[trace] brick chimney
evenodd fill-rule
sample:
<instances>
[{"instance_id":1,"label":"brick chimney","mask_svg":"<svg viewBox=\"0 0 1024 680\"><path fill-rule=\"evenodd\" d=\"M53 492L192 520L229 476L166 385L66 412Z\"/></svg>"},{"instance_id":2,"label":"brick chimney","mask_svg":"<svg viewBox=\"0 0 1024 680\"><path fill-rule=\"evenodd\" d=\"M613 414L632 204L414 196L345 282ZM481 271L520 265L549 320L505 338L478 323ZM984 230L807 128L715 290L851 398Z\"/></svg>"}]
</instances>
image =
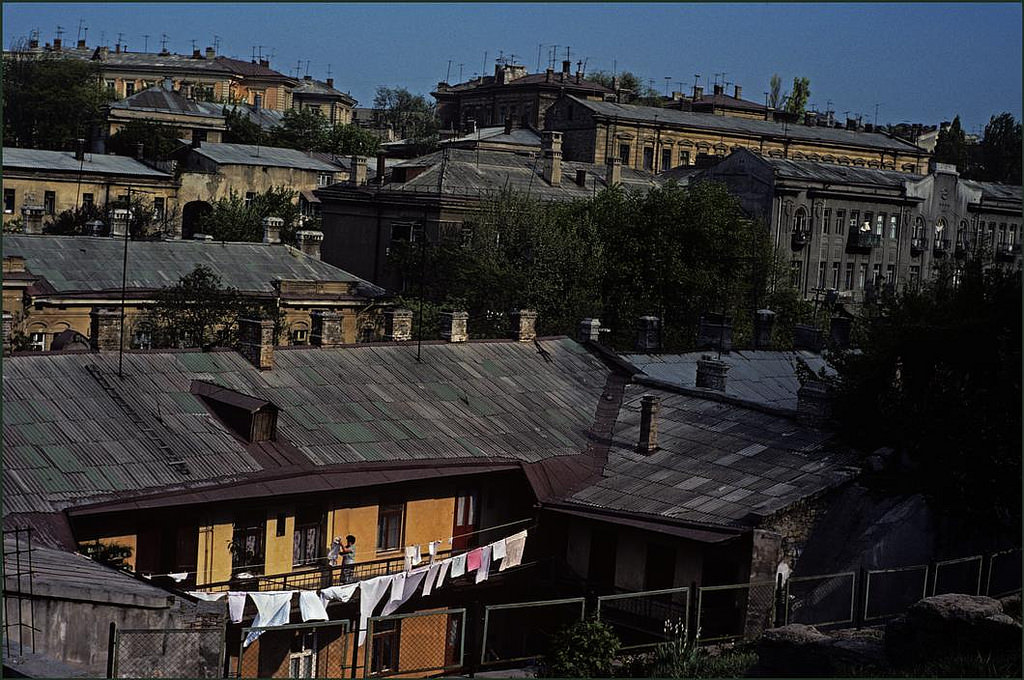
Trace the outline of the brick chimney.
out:
<instances>
[{"instance_id":1,"label":"brick chimney","mask_svg":"<svg viewBox=\"0 0 1024 680\"><path fill-rule=\"evenodd\" d=\"M698 85L694 85L693 90L693 100L700 100L703 96L703 87Z\"/></svg>"},{"instance_id":2,"label":"brick chimney","mask_svg":"<svg viewBox=\"0 0 1024 680\"><path fill-rule=\"evenodd\" d=\"M281 242L280 233L284 223L283 218L273 216L269 216L262 219L263 233L263 243L268 244L277 244Z\"/></svg>"},{"instance_id":3,"label":"brick chimney","mask_svg":"<svg viewBox=\"0 0 1024 680\"><path fill-rule=\"evenodd\" d=\"M58 37L59 38L54 38L53 43L53 50L58 52L62 50L62 39Z\"/></svg>"},{"instance_id":4,"label":"brick chimney","mask_svg":"<svg viewBox=\"0 0 1024 680\"><path fill-rule=\"evenodd\" d=\"M352 158L352 172L351 176L353 183L357 186L362 186L366 184L367 180L367 157L363 156L355 155Z\"/></svg>"},{"instance_id":5,"label":"brick chimney","mask_svg":"<svg viewBox=\"0 0 1024 680\"><path fill-rule=\"evenodd\" d=\"M208 46L205 49L205 59L213 59L216 57L216 53L214 47Z\"/></svg>"},{"instance_id":6,"label":"brick chimney","mask_svg":"<svg viewBox=\"0 0 1024 680\"><path fill-rule=\"evenodd\" d=\"M43 234L43 219L45 212L45 207L38 205L22 205L21 210L23 221L25 234Z\"/></svg>"},{"instance_id":7,"label":"brick chimney","mask_svg":"<svg viewBox=\"0 0 1024 680\"><path fill-rule=\"evenodd\" d=\"M738 85L734 85L734 98L739 99L741 99L742 88Z\"/></svg>"},{"instance_id":8,"label":"brick chimney","mask_svg":"<svg viewBox=\"0 0 1024 680\"><path fill-rule=\"evenodd\" d=\"M399 342L412 340L412 334L413 312L408 309L401 308L387 311L384 315L385 325L385 340Z\"/></svg>"},{"instance_id":9,"label":"brick chimney","mask_svg":"<svg viewBox=\"0 0 1024 680\"><path fill-rule=\"evenodd\" d=\"M332 310L314 310L311 315L311 327L310 340L312 345L324 347L329 347L343 344L343 312Z\"/></svg>"},{"instance_id":10,"label":"brick chimney","mask_svg":"<svg viewBox=\"0 0 1024 680\"><path fill-rule=\"evenodd\" d=\"M657 352L660 348L661 320L655 316L642 316L638 318L636 348L640 352Z\"/></svg>"},{"instance_id":11,"label":"brick chimney","mask_svg":"<svg viewBox=\"0 0 1024 680\"><path fill-rule=\"evenodd\" d=\"M78 39L77 42L77 49L83 50L87 48L85 39Z\"/></svg>"},{"instance_id":12,"label":"brick chimney","mask_svg":"<svg viewBox=\"0 0 1024 680\"><path fill-rule=\"evenodd\" d=\"M324 238L323 232L318 230L301 230L296 233L296 239L299 250L306 255L317 260L321 260L321 245Z\"/></svg>"},{"instance_id":13,"label":"brick chimney","mask_svg":"<svg viewBox=\"0 0 1024 680\"><path fill-rule=\"evenodd\" d=\"M120 324L121 320L120 309L99 307L93 309L90 314L90 343L93 349L103 351L118 350L120 346Z\"/></svg>"},{"instance_id":14,"label":"brick chimney","mask_svg":"<svg viewBox=\"0 0 1024 680\"><path fill-rule=\"evenodd\" d=\"M468 337L468 313L464 311L441 312L441 336L450 343L463 342L467 341Z\"/></svg>"},{"instance_id":15,"label":"brick chimney","mask_svg":"<svg viewBox=\"0 0 1024 680\"><path fill-rule=\"evenodd\" d=\"M325 82L327 87L329 88L333 88L334 86L334 81L333 77L328 77Z\"/></svg>"},{"instance_id":16,"label":"brick chimney","mask_svg":"<svg viewBox=\"0 0 1024 680\"><path fill-rule=\"evenodd\" d=\"M724 86L721 84L714 84L713 89L714 95L720 95L724 94Z\"/></svg>"},{"instance_id":17,"label":"brick chimney","mask_svg":"<svg viewBox=\"0 0 1024 680\"><path fill-rule=\"evenodd\" d=\"M709 355L704 355L697 361L696 374L696 386L703 388L724 392L726 387L726 375L731 366L723 361L714 359Z\"/></svg>"},{"instance_id":18,"label":"brick chimney","mask_svg":"<svg viewBox=\"0 0 1024 680\"><path fill-rule=\"evenodd\" d=\"M798 389L797 419L801 424L812 427L819 427L825 424L831 419L832 405L832 395L828 385L818 380L809 380Z\"/></svg>"},{"instance_id":19,"label":"brick chimney","mask_svg":"<svg viewBox=\"0 0 1024 680\"><path fill-rule=\"evenodd\" d=\"M239 319L239 349L243 356L261 371L272 369L274 364L274 322L270 320L248 319Z\"/></svg>"},{"instance_id":20,"label":"brick chimney","mask_svg":"<svg viewBox=\"0 0 1024 680\"><path fill-rule=\"evenodd\" d=\"M589 342L599 342L599 336L601 323L599 319L595 318L586 318L581 321L578 330L577 340L582 344Z\"/></svg>"},{"instance_id":21,"label":"brick chimney","mask_svg":"<svg viewBox=\"0 0 1024 680\"><path fill-rule=\"evenodd\" d=\"M640 454L651 454L658 450L657 432L658 428L658 417L660 409L660 398L653 395L643 395L641 402L640 436L637 449Z\"/></svg>"},{"instance_id":22,"label":"brick chimney","mask_svg":"<svg viewBox=\"0 0 1024 680\"><path fill-rule=\"evenodd\" d=\"M511 314L512 328L512 338L521 342L528 342L533 341L536 337L536 326L537 312L533 310L520 309Z\"/></svg>"},{"instance_id":23,"label":"brick chimney","mask_svg":"<svg viewBox=\"0 0 1024 680\"><path fill-rule=\"evenodd\" d=\"M200 59L203 58L203 54L201 50L197 48L194 48L192 58L196 59Z\"/></svg>"},{"instance_id":24,"label":"brick chimney","mask_svg":"<svg viewBox=\"0 0 1024 680\"><path fill-rule=\"evenodd\" d=\"M732 335L731 317L716 313L708 313L700 316L697 339L697 349L717 348L725 352L731 351Z\"/></svg>"},{"instance_id":25,"label":"brick chimney","mask_svg":"<svg viewBox=\"0 0 1024 680\"><path fill-rule=\"evenodd\" d=\"M562 133L551 131L544 131L542 134L542 146L544 157L543 178L552 186L560 186L561 179Z\"/></svg>"},{"instance_id":26,"label":"brick chimney","mask_svg":"<svg viewBox=\"0 0 1024 680\"><path fill-rule=\"evenodd\" d=\"M85 140L80 138L75 140L75 160L81 163L84 159L85 151Z\"/></svg>"},{"instance_id":27,"label":"brick chimney","mask_svg":"<svg viewBox=\"0 0 1024 680\"><path fill-rule=\"evenodd\" d=\"M607 168L606 177L606 182L607 186L611 187L622 183L621 174L622 163L620 158L615 157L606 159Z\"/></svg>"},{"instance_id":28,"label":"brick chimney","mask_svg":"<svg viewBox=\"0 0 1024 680\"><path fill-rule=\"evenodd\" d=\"M776 314L772 310L766 309L756 310L754 315L753 332L753 347L760 350L767 349L771 346L772 335Z\"/></svg>"}]
</instances>

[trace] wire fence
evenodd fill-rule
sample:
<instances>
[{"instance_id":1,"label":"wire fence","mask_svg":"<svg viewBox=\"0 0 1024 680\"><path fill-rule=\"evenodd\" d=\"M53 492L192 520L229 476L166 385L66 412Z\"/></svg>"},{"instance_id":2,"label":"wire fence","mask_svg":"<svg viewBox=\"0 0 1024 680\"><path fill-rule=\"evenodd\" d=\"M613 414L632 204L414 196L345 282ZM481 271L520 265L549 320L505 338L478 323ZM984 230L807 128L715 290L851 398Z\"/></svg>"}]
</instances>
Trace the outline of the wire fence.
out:
<instances>
[{"instance_id":1,"label":"wire fence","mask_svg":"<svg viewBox=\"0 0 1024 680\"><path fill-rule=\"evenodd\" d=\"M112 676L116 678L219 678L224 676L225 630L218 628L171 629L116 629L114 636L114 655Z\"/></svg>"},{"instance_id":2,"label":"wire fence","mask_svg":"<svg viewBox=\"0 0 1024 680\"><path fill-rule=\"evenodd\" d=\"M486 666L521 661L531 661L547 655L551 636L567 625L583 619L585 614L585 597L485 606L482 640L480 647L480 666Z\"/></svg>"},{"instance_id":3,"label":"wire fence","mask_svg":"<svg viewBox=\"0 0 1024 680\"><path fill-rule=\"evenodd\" d=\"M985 593L992 597L1000 597L1020 592L1022 568L1021 548L997 552L990 557Z\"/></svg>"},{"instance_id":4,"label":"wire fence","mask_svg":"<svg viewBox=\"0 0 1024 680\"><path fill-rule=\"evenodd\" d=\"M740 584L699 587L697 596L698 610L696 627L702 641L708 642L757 637L764 630L774 626L776 594L776 583L773 579Z\"/></svg>"},{"instance_id":5,"label":"wire fence","mask_svg":"<svg viewBox=\"0 0 1024 680\"><path fill-rule=\"evenodd\" d=\"M926 597L929 565L914 565L914 566L866 571L863 620L868 622L886 618L900 614L914 603Z\"/></svg>"},{"instance_id":6,"label":"wire fence","mask_svg":"<svg viewBox=\"0 0 1024 680\"><path fill-rule=\"evenodd\" d=\"M931 595L954 593L977 595L981 594L982 580L983 555L936 562L933 568L933 577Z\"/></svg>"},{"instance_id":7,"label":"wire fence","mask_svg":"<svg viewBox=\"0 0 1024 680\"><path fill-rule=\"evenodd\" d=\"M671 623L681 622L688 626L690 614L690 587L684 587L631 593L623 593L598 597L596 605L596 617L612 627L621 641L623 651L632 651L648 649L672 637L667 626Z\"/></svg>"},{"instance_id":8,"label":"wire fence","mask_svg":"<svg viewBox=\"0 0 1024 680\"><path fill-rule=\"evenodd\" d=\"M792 577L785 582L784 609L783 622L822 626L853 623L855 616L855 605L857 572L849 571L818 576Z\"/></svg>"},{"instance_id":9,"label":"wire fence","mask_svg":"<svg viewBox=\"0 0 1024 680\"><path fill-rule=\"evenodd\" d=\"M351 670L349 621L334 621L283 625L272 627L243 627L235 669L235 678L336 678L349 677ZM176 677L188 677L183 672Z\"/></svg>"},{"instance_id":10,"label":"wire fence","mask_svg":"<svg viewBox=\"0 0 1024 680\"><path fill-rule=\"evenodd\" d=\"M465 657L466 623L466 609L444 609L440 610L368 618L363 660L363 677L421 676L456 671L463 668Z\"/></svg>"}]
</instances>

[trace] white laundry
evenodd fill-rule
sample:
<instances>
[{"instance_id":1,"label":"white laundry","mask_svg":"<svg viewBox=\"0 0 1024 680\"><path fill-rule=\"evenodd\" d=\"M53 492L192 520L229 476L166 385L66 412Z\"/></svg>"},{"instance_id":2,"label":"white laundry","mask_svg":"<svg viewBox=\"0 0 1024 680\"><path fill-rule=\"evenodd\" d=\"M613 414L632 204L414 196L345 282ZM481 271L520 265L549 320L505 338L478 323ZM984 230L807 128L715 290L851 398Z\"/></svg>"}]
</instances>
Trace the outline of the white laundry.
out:
<instances>
[{"instance_id":1,"label":"white laundry","mask_svg":"<svg viewBox=\"0 0 1024 680\"><path fill-rule=\"evenodd\" d=\"M492 561L502 560L506 555L506 543L505 539L501 539L491 544L492 554Z\"/></svg>"},{"instance_id":2,"label":"white laundry","mask_svg":"<svg viewBox=\"0 0 1024 680\"><path fill-rule=\"evenodd\" d=\"M450 577L455 578L464 575L466 571L466 564L467 558L466 553L459 555L452 558L450 570Z\"/></svg>"},{"instance_id":3,"label":"white laundry","mask_svg":"<svg viewBox=\"0 0 1024 680\"><path fill-rule=\"evenodd\" d=\"M441 570L443 563L434 563L429 568L429 570L424 580L422 594L424 596L429 596L434 588L434 585Z\"/></svg>"},{"instance_id":4,"label":"white laundry","mask_svg":"<svg viewBox=\"0 0 1024 680\"><path fill-rule=\"evenodd\" d=\"M404 585L408 575L404 572L393 575L391 585L391 589L389 602L401 600L404 588Z\"/></svg>"},{"instance_id":5,"label":"white laundry","mask_svg":"<svg viewBox=\"0 0 1024 680\"><path fill-rule=\"evenodd\" d=\"M383 596L387 588L391 584L393 579L391 574L364 581L359 582L360 590L360 612L358 642L357 646L362 646L365 641L367 622L374 608Z\"/></svg>"},{"instance_id":6,"label":"white laundry","mask_svg":"<svg viewBox=\"0 0 1024 680\"><path fill-rule=\"evenodd\" d=\"M179 573L169 573L168 576L176 582L180 583L181 582L188 578L189 572L181 572Z\"/></svg>"},{"instance_id":7,"label":"white laundry","mask_svg":"<svg viewBox=\"0 0 1024 680\"><path fill-rule=\"evenodd\" d=\"M432 589L439 589L442 585L445 578L449 570L452 560L450 559L446 559L440 563L440 569L437 575L436 581Z\"/></svg>"},{"instance_id":8,"label":"white laundry","mask_svg":"<svg viewBox=\"0 0 1024 680\"><path fill-rule=\"evenodd\" d=\"M432 561L436 557L438 549L442 541L431 541L428 545L428 552Z\"/></svg>"},{"instance_id":9,"label":"white laundry","mask_svg":"<svg viewBox=\"0 0 1024 680\"><path fill-rule=\"evenodd\" d=\"M509 568L518 566L521 562L528 532L524 530L507 538L505 542L506 548L506 554L498 571L503 571Z\"/></svg>"},{"instance_id":10,"label":"white laundry","mask_svg":"<svg viewBox=\"0 0 1024 680\"><path fill-rule=\"evenodd\" d=\"M207 601L217 601L223 598L227 594L224 592L210 593L198 591L189 591L188 594L200 600Z\"/></svg>"},{"instance_id":11,"label":"white laundry","mask_svg":"<svg viewBox=\"0 0 1024 680\"><path fill-rule=\"evenodd\" d=\"M327 588L320 591L320 599L326 605L327 602L336 600L345 603L349 601L359 586L358 581L353 583L337 586Z\"/></svg>"},{"instance_id":12,"label":"white laundry","mask_svg":"<svg viewBox=\"0 0 1024 680\"><path fill-rule=\"evenodd\" d=\"M299 601L301 616L303 622L314 621L324 621L329 620L323 601L317 595L314 591L300 591L299 596Z\"/></svg>"},{"instance_id":13,"label":"white laundry","mask_svg":"<svg viewBox=\"0 0 1024 680\"><path fill-rule=\"evenodd\" d=\"M232 623L239 623L242 621L245 604L247 596L247 592L228 592L228 602L230 619Z\"/></svg>"},{"instance_id":14,"label":"white laundry","mask_svg":"<svg viewBox=\"0 0 1024 680\"><path fill-rule=\"evenodd\" d=\"M250 592L249 596L257 608L257 614L251 628L262 628L286 625L290 622L290 613L291 599L293 591L273 591L271 592ZM262 634L264 630L251 630L244 642L242 647L247 647Z\"/></svg>"},{"instance_id":15,"label":"white laundry","mask_svg":"<svg viewBox=\"0 0 1024 680\"><path fill-rule=\"evenodd\" d=\"M475 583L478 584L488 579L491 562L492 547L489 545L483 548L481 552L480 565L476 571Z\"/></svg>"},{"instance_id":16,"label":"white laundry","mask_svg":"<svg viewBox=\"0 0 1024 680\"><path fill-rule=\"evenodd\" d=\"M417 566L422 560L421 553L419 544L412 546L407 546L404 551L404 571L410 571L415 566Z\"/></svg>"},{"instance_id":17,"label":"white laundry","mask_svg":"<svg viewBox=\"0 0 1024 680\"><path fill-rule=\"evenodd\" d=\"M407 574L404 582L400 599L396 601L393 597L384 607L382 611L382 615L389 615L410 599L423 581L428 572L428 567L424 566L413 570ZM394 592L395 584L393 581L392 588L392 595Z\"/></svg>"}]
</instances>

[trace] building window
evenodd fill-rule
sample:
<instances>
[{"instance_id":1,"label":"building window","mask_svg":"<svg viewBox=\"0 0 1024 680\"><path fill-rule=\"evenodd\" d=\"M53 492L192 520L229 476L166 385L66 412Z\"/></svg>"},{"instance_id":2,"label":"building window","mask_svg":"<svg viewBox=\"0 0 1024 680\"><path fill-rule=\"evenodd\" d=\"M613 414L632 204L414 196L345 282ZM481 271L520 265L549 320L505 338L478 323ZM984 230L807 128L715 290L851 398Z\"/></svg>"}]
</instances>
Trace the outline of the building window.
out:
<instances>
[{"instance_id":1,"label":"building window","mask_svg":"<svg viewBox=\"0 0 1024 680\"><path fill-rule=\"evenodd\" d=\"M897 215L891 215L889 219L889 239L896 239L898 235L898 219Z\"/></svg>"},{"instance_id":2,"label":"building window","mask_svg":"<svg viewBox=\"0 0 1024 680\"><path fill-rule=\"evenodd\" d=\"M152 348L152 333L151 329L147 324L134 329L131 341L131 347L134 349L145 349L147 350Z\"/></svg>"},{"instance_id":3,"label":"building window","mask_svg":"<svg viewBox=\"0 0 1024 680\"><path fill-rule=\"evenodd\" d=\"M649 172L653 171L654 159L654 149L651 147L645 147L643 150L643 169Z\"/></svg>"},{"instance_id":4,"label":"building window","mask_svg":"<svg viewBox=\"0 0 1024 680\"><path fill-rule=\"evenodd\" d=\"M372 657L370 661L370 674L377 674L397 670L399 666L400 631L399 620L373 621L372 648Z\"/></svg>"},{"instance_id":5,"label":"building window","mask_svg":"<svg viewBox=\"0 0 1024 680\"><path fill-rule=\"evenodd\" d=\"M262 573L264 566L266 523L265 518L249 517L235 522L230 546L232 554L232 572L248 571L254 573Z\"/></svg>"},{"instance_id":6,"label":"building window","mask_svg":"<svg viewBox=\"0 0 1024 680\"><path fill-rule=\"evenodd\" d=\"M631 150L629 144L619 144L619 157L621 162L623 166L628 166L630 162Z\"/></svg>"},{"instance_id":7,"label":"building window","mask_svg":"<svg viewBox=\"0 0 1024 680\"><path fill-rule=\"evenodd\" d=\"M689 151L679 151L679 164L685 166L690 166L690 155Z\"/></svg>"},{"instance_id":8,"label":"building window","mask_svg":"<svg viewBox=\"0 0 1024 680\"><path fill-rule=\"evenodd\" d=\"M91 193L82 193L82 208L92 208L94 204L94 195Z\"/></svg>"},{"instance_id":9,"label":"building window","mask_svg":"<svg viewBox=\"0 0 1024 680\"><path fill-rule=\"evenodd\" d=\"M840 263L835 261L832 265L832 275L831 288L834 290L838 290L840 281Z\"/></svg>"},{"instance_id":10,"label":"building window","mask_svg":"<svg viewBox=\"0 0 1024 680\"><path fill-rule=\"evenodd\" d=\"M827 262L819 262L818 280L817 285L819 289L824 289L826 281Z\"/></svg>"},{"instance_id":11,"label":"building window","mask_svg":"<svg viewBox=\"0 0 1024 680\"><path fill-rule=\"evenodd\" d=\"M55 212L55 192L51 191L45 191L44 196L44 210L46 214L53 215Z\"/></svg>"},{"instance_id":12,"label":"building window","mask_svg":"<svg viewBox=\"0 0 1024 680\"><path fill-rule=\"evenodd\" d=\"M4 214L13 214L16 200L15 195L15 190L6 188L3 190L4 210Z\"/></svg>"},{"instance_id":13,"label":"building window","mask_svg":"<svg viewBox=\"0 0 1024 680\"><path fill-rule=\"evenodd\" d=\"M849 229L852 235L858 232L859 228L859 211L854 210L850 212Z\"/></svg>"},{"instance_id":14,"label":"building window","mask_svg":"<svg viewBox=\"0 0 1024 680\"><path fill-rule=\"evenodd\" d=\"M872 266L872 282L875 287L880 286L882 282L881 277L881 263L877 263Z\"/></svg>"},{"instance_id":15,"label":"building window","mask_svg":"<svg viewBox=\"0 0 1024 680\"><path fill-rule=\"evenodd\" d=\"M1008 239L1008 244L1012 246L1016 244L1017 240L1017 224L1010 224L1009 228Z\"/></svg>"},{"instance_id":16,"label":"building window","mask_svg":"<svg viewBox=\"0 0 1024 680\"><path fill-rule=\"evenodd\" d=\"M300 566L314 564L323 556L324 534L324 518L319 509L303 509L296 513L295 526L293 536L293 566Z\"/></svg>"},{"instance_id":17,"label":"building window","mask_svg":"<svg viewBox=\"0 0 1024 680\"><path fill-rule=\"evenodd\" d=\"M397 222L391 224L391 242L412 242L416 240L416 235L415 224L412 222Z\"/></svg>"},{"instance_id":18,"label":"building window","mask_svg":"<svg viewBox=\"0 0 1024 680\"><path fill-rule=\"evenodd\" d=\"M251 206L256 196L255 192L249 191L245 193L244 202L245 206L247 207Z\"/></svg>"},{"instance_id":19,"label":"building window","mask_svg":"<svg viewBox=\"0 0 1024 680\"><path fill-rule=\"evenodd\" d=\"M866 211L863 216L863 220L861 226L861 231L865 232L870 233L872 228L872 222L874 215L871 211Z\"/></svg>"},{"instance_id":20,"label":"building window","mask_svg":"<svg viewBox=\"0 0 1024 680\"><path fill-rule=\"evenodd\" d=\"M883 231L885 222L886 214L884 213L879 213L876 218L874 233L880 237L883 235Z\"/></svg>"},{"instance_id":21,"label":"building window","mask_svg":"<svg viewBox=\"0 0 1024 680\"><path fill-rule=\"evenodd\" d=\"M796 288L799 288L801 283L801 268L802 264L800 260L791 260L791 285Z\"/></svg>"},{"instance_id":22,"label":"building window","mask_svg":"<svg viewBox=\"0 0 1024 680\"><path fill-rule=\"evenodd\" d=\"M116 80L106 80L105 83L108 95L112 97L116 94Z\"/></svg>"},{"instance_id":23,"label":"building window","mask_svg":"<svg viewBox=\"0 0 1024 680\"><path fill-rule=\"evenodd\" d=\"M125 81L125 97L129 97L135 94L135 81Z\"/></svg>"},{"instance_id":24,"label":"building window","mask_svg":"<svg viewBox=\"0 0 1024 680\"><path fill-rule=\"evenodd\" d=\"M857 288L864 290L867 279L867 263L860 263L858 270L858 275Z\"/></svg>"},{"instance_id":25,"label":"building window","mask_svg":"<svg viewBox=\"0 0 1024 680\"><path fill-rule=\"evenodd\" d=\"M999 223L999 232L998 243L1001 245L1005 245L1007 241L1007 223Z\"/></svg>"},{"instance_id":26,"label":"building window","mask_svg":"<svg viewBox=\"0 0 1024 680\"><path fill-rule=\"evenodd\" d=\"M672 149L663 149L662 154L661 169L662 171L670 169L672 166Z\"/></svg>"},{"instance_id":27,"label":"building window","mask_svg":"<svg viewBox=\"0 0 1024 680\"><path fill-rule=\"evenodd\" d=\"M316 630L311 631L298 631L293 639L289 656L289 678L311 678L316 677L317 656L316 651Z\"/></svg>"},{"instance_id":28,"label":"building window","mask_svg":"<svg viewBox=\"0 0 1024 680\"><path fill-rule=\"evenodd\" d=\"M162 197L154 197L153 204L153 215L154 219L159 220L163 220L164 216L165 208L165 199Z\"/></svg>"},{"instance_id":29,"label":"building window","mask_svg":"<svg viewBox=\"0 0 1024 680\"><path fill-rule=\"evenodd\" d=\"M835 231L836 235L843 235L844 231L846 215L846 210L838 210L836 214Z\"/></svg>"},{"instance_id":30,"label":"building window","mask_svg":"<svg viewBox=\"0 0 1024 680\"><path fill-rule=\"evenodd\" d=\"M826 208L823 212L822 227L822 234L829 234L831 218L831 209Z\"/></svg>"},{"instance_id":31,"label":"building window","mask_svg":"<svg viewBox=\"0 0 1024 680\"><path fill-rule=\"evenodd\" d=\"M383 505L379 507L378 522L377 551L383 551L396 550L402 547L402 538L405 509L404 503L393 505Z\"/></svg>"},{"instance_id":32,"label":"building window","mask_svg":"<svg viewBox=\"0 0 1024 680\"><path fill-rule=\"evenodd\" d=\"M802 206L795 211L793 225L793 233L801 233L806 231L807 227L807 215L806 211Z\"/></svg>"},{"instance_id":33,"label":"building window","mask_svg":"<svg viewBox=\"0 0 1024 680\"><path fill-rule=\"evenodd\" d=\"M308 344L309 339L308 335L309 331L305 329L297 329L292 331L292 345L304 345Z\"/></svg>"},{"instance_id":34,"label":"building window","mask_svg":"<svg viewBox=\"0 0 1024 680\"><path fill-rule=\"evenodd\" d=\"M319 173L317 183L319 187L324 187L328 186L332 183L333 179L333 175L329 173Z\"/></svg>"},{"instance_id":35,"label":"building window","mask_svg":"<svg viewBox=\"0 0 1024 680\"><path fill-rule=\"evenodd\" d=\"M886 277L885 282L890 285L895 283L895 264L888 264L886 267Z\"/></svg>"},{"instance_id":36,"label":"building window","mask_svg":"<svg viewBox=\"0 0 1024 680\"><path fill-rule=\"evenodd\" d=\"M854 264L851 262L846 262L845 273L844 289L849 290L853 289L854 277Z\"/></svg>"},{"instance_id":37,"label":"building window","mask_svg":"<svg viewBox=\"0 0 1024 680\"><path fill-rule=\"evenodd\" d=\"M31 332L29 340L30 340L29 345L30 349L36 351L45 351L46 347L46 332Z\"/></svg>"}]
</instances>

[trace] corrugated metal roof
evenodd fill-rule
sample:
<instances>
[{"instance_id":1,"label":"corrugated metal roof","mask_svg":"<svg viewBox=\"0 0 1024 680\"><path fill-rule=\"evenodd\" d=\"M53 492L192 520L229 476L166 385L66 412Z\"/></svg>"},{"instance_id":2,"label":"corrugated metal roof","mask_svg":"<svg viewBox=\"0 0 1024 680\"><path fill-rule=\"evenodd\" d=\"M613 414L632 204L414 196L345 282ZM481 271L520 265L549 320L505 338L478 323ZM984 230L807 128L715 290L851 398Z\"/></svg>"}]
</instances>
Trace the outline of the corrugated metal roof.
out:
<instances>
[{"instance_id":1,"label":"corrugated metal roof","mask_svg":"<svg viewBox=\"0 0 1024 680\"><path fill-rule=\"evenodd\" d=\"M338 171L336 167L297 149L226 143L205 143L192 151L223 165L248 165L281 167L330 172Z\"/></svg>"},{"instance_id":2,"label":"corrugated metal roof","mask_svg":"<svg viewBox=\"0 0 1024 680\"><path fill-rule=\"evenodd\" d=\"M141 109L159 111L166 111L177 114L184 114L208 117L223 117L219 111L213 112L199 107L196 102L185 97L178 92L166 89L160 85L157 85L146 89L127 98L110 104L110 109L127 109L132 110Z\"/></svg>"},{"instance_id":3,"label":"corrugated metal roof","mask_svg":"<svg viewBox=\"0 0 1024 680\"><path fill-rule=\"evenodd\" d=\"M357 283L364 294L373 296L382 293L380 289L357 277L288 246L256 243L169 240L165 241L132 241L129 246L128 269L128 288L153 290L177 283L181 277L192 272L197 265L205 265L220 275L223 284L246 292L272 293L274 280L333 281ZM121 289L124 242L117 238L39 235L3 234L4 254L24 257L27 270L46 279L58 291L108 291Z\"/></svg>"},{"instance_id":4,"label":"corrugated metal roof","mask_svg":"<svg viewBox=\"0 0 1024 680\"><path fill-rule=\"evenodd\" d=\"M160 179L173 180L172 175L155 170L131 157L85 153L84 161L76 160L73 152L56 151L3 147L3 167L25 169L92 174L132 176Z\"/></svg>"},{"instance_id":5,"label":"corrugated metal roof","mask_svg":"<svg viewBox=\"0 0 1024 680\"><path fill-rule=\"evenodd\" d=\"M601 115L622 120L631 120L717 131L733 134L777 137L822 142L852 146L896 150L911 154L924 151L908 142L877 133L857 132L841 129L780 123L697 112L687 112L661 108L582 99L569 95L572 101Z\"/></svg>"}]
</instances>

